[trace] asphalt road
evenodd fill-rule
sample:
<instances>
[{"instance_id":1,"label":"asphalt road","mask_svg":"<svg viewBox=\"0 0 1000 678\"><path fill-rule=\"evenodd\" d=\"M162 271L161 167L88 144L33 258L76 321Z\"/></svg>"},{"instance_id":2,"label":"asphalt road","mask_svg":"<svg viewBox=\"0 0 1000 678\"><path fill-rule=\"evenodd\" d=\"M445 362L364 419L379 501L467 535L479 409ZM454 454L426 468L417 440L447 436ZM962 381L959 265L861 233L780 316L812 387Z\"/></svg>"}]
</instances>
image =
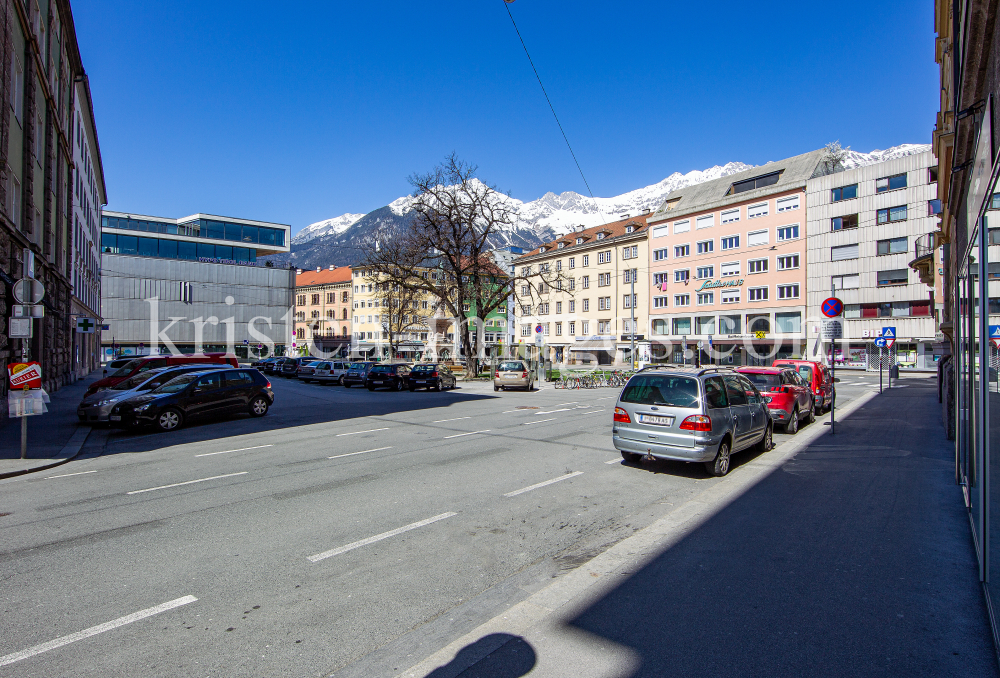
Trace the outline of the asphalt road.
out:
<instances>
[{"instance_id":1,"label":"asphalt road","mask_svg":"<svg viewBox=\"0 0 1000 678\"><path fill-rule=\"evenodd\" d=\"M172 434L94 431L83 458L49 472L0 482L0 676L373 676L405 668L653 521L715 480L700 465L668 462L625 466L609 441L615 389L560 391L546 385L534 392L494 393L489 383L471 383L447 393L374 392L272 378L277 400L268 416L192 425ZM878 384L878 376L844 372L837 391L840 405ZM733 457L737 467L751 452Z\"/></svg>"}]
</instances>

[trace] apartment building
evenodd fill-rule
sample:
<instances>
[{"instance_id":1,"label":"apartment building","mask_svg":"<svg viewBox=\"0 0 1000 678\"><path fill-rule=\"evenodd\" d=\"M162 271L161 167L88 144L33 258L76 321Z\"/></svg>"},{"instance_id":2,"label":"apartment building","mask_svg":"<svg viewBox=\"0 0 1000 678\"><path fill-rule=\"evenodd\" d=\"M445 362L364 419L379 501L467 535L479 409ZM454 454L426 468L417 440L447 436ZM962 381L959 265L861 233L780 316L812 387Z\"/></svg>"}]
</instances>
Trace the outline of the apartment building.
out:
<instances>
[{"instance_id":1,"label":"apartment building","mask_svg":"<svg viewBox=\"0 0 1000 678\"><path fill-rule=\"evenodd\" d=\"M818 319L809 326L809 359L830 361L830 343L822 340L818 321L822 301L832 295L844 301L843 340L837 343L835 357L838 364L878 369L878 352L873 343L884 326L896 326L897 340L891 351L900 367L934 368L933 344L936 331L933 291L921 282L918 272L909 267L915 244L937 228L941 209L937 194L937 158L929 151L812 179L807 184L809 242L807 247L808 293L808 317Z\"/></svg>"},{"instance_id":2,"label":"apartment building","mask_svg":"<svg viewBox=\"0 0 1000 678\"><path fill-rule=\"evenodd\" d=\"M353 332L351 354L369 360L399 359L415 361L423 357L426 350L433 348L438 359L452 359L457 352L454 344L456 337L452 319L448 319L438 305L435 296L422 292L406 292L391 288L387 283L381 282L376 274L362 267L356 267L351 270L352 312L351 316ZM437 271L430 268L414 270L414 275L442 275Z\"/></svg>"},{"instance_id":3,"label":"apartment building","mask_svg":"<svg viewBox=\"0 0 1000 678\"><path fill-rule=\"evenodd\" d=\"M576 230L543 245L514 260L513 264L519 278L534 277L515 285L514 298L517 327L516 340L524 354L529 346L537 346L540 359L568 365L587 364L613 365L649 359L648 321L649 295L646 283L648 263L647 233L648 213L633 217L629 215L602 226ZM637 355L630 355L634 340Z\"/></svg>"},{"instance_id":4,"label":"apartment building","mask_svg":"<svg viewBox=\"0 0 1000 678\"><path fill-rule=\"evenodd\" d=\"M352 333L352 268L331 266L327 269L318 268L314 271L297 270L295 284L294 330L296 348L298 352L305 354L313 347L327 354L346 356L350 350Z\"/></svg>"},{"instance_id":5,"label":"apartment building","mask_svg":"<svg viewBox=\"0 0 1000 678\"><path fill-rule=\"evenodd\" d=\"M769 364L776 357L799 357L805 354L807 205L806 188L809 178L835 170L837 166L825 150L818 150L671 192L649 220L649 312L654 360L681 362L686 350L700 350L700 360L728 365Z\"/></svg>"}]
</instances>

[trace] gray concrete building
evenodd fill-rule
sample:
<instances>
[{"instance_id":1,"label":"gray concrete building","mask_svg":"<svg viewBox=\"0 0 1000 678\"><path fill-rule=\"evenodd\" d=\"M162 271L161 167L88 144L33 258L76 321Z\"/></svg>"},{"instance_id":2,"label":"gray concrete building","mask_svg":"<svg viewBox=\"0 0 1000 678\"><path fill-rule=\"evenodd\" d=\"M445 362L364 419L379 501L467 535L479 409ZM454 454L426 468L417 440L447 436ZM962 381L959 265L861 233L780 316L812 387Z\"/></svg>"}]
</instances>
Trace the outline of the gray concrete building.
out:
<instances>
[{"instance_id":1,"label":"gray concrete building","mask_svg":"<svg viewBox=\"0 0 1000 678\"><path fill-rule=\"evenodd\" d=\"M295 271L258 261L256 257L289 251L290 229L288 225L202 214L176 219L104 211L101 224L102 289L101 306L103 320L101 343L104 359L119 355L177 352L186 353L235 350L239 357L256 357L262 345L282 354L291 339Z\"/></svg>"}]
</instances>

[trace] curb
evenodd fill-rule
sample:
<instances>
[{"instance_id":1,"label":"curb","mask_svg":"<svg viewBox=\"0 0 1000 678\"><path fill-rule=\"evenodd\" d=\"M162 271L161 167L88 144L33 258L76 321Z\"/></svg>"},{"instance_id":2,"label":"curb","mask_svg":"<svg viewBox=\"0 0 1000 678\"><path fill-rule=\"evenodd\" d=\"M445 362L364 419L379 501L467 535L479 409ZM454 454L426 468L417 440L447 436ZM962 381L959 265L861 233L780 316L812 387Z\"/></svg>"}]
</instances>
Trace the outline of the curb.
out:
<instances>
[{"instance_id":1,"label":"curb","mask_svg":"<svg viewBox=\"0 0 1000 678\"><path fill-rule=\"evenodd\" d=\"M672 510L652 524L621 541L504 612L450 643L398 675L408 678L420 678L445 665L455 676L476 664L483 657L469 657L462 667L453 664L461 650L489 634L502 633L522 636L598 586L615 586L608 578L624 568L631 572L679 541L796 455L801 450L830 431L824 424L830 420L828 414L816 419L815 427L801 433L792 441L737 468L722 481L713 485ZM839 419L850 415L876 397L878 392L869 391L860 395L849 404L836 410Z\"/></svg>"},{"instance_id":2,"label":"curb","mask_svg":"<svg viewBox=\"0 0 1000 678\"><path fill-rule=\"evenodd\" d=\"M0 473L0 480L36 472L48 470L62 465L71 461L80 455L82 448L93 428L91 427L80 427L73 435L69 441L60 451L59 455L71 455L66 458L50 464L10 472Z\"/></svg>"}]
</instances>

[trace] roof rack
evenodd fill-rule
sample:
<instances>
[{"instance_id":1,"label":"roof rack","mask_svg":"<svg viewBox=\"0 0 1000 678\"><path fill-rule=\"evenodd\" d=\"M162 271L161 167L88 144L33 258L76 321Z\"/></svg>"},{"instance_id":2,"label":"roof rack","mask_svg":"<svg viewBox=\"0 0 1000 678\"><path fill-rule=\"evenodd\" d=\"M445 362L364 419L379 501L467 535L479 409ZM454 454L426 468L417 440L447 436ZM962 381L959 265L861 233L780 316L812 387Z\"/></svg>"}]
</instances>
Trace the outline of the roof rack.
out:
<instances>
[{"instance_id":1,"label":"roof rack","mask_svg":"<svg viewBox=\"0 0 1000 678\"><path fill-rule=\"evenodd\" d=\"M715 366L702 369L698 372L699 376L711 372L733 372L733 368L721 366Z\"/></svg>"}]
</instances>

